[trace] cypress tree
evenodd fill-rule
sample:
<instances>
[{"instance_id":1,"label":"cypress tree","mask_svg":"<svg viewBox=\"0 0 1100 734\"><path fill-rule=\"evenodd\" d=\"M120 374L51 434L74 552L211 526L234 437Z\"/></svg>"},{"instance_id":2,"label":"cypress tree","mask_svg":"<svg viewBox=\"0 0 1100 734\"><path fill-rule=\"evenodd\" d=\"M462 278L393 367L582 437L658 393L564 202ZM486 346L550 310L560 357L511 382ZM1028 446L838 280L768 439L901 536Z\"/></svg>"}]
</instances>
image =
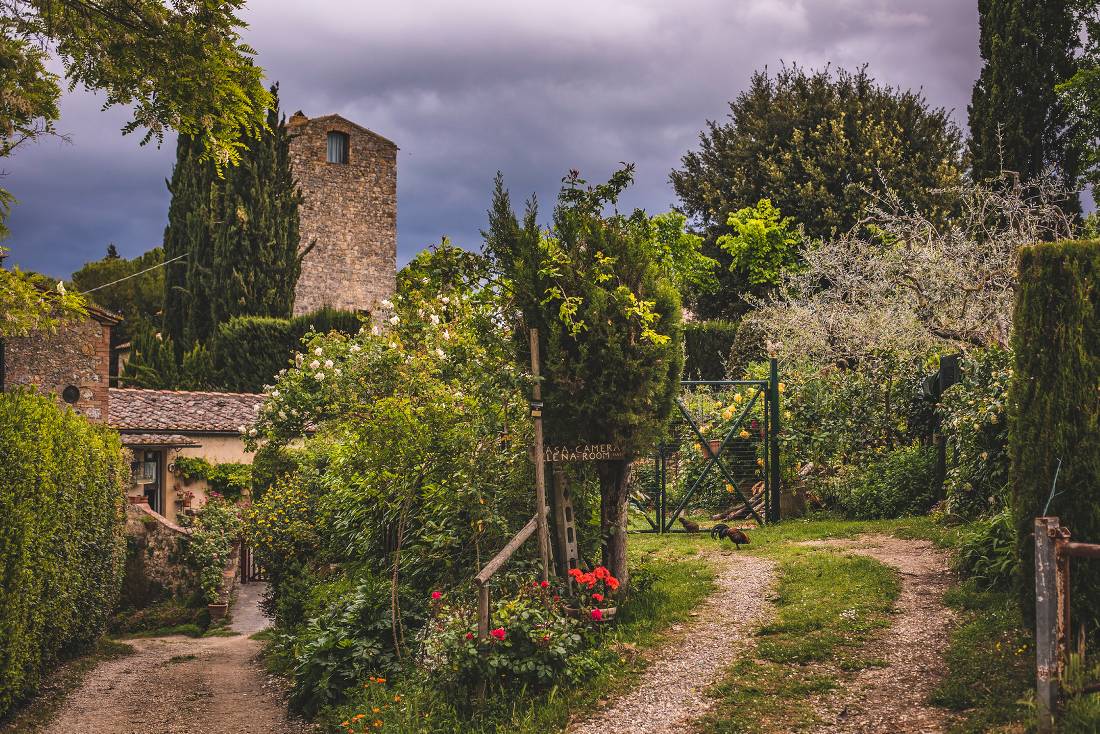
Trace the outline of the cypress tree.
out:
<instances>
[{"instance_id":1,"label":"cypress tree","mask_svg":"<svg viewBox=\"0 0 1100 734\"><path fill-rule=\"evenodd\" d=\"M174 346L177 361L199 340L204 339L212 329L209 317L209 290L211 217L210 204L215 186L216 172L210 163L200 161L201 145L188 135L180 134L177 143L177 159L168 188L172 195L164 238L164 259L171 262L165 266L165 277L162 333Z\"/></svg>"},{"instance_id":2,"label":"cypress tree","mask_svg":"<svg viewBox=\"0 0 1100 734\"><path fill-rule=\"evenodd\" d=\"M227 172L218 207L219 215L213 231L211 280L215 286L209 300L213 326L236 316L251 315L287 318L291 315L295 286L300 273L302 255L299 251L299 208L302 198L291 171L288 133L278 108L278 85L272 87L273 104L268 111L267 128L244 139L246 147L239 165Z\"/></svg>"},{"instance_id":3,"label":"cypress tree","mask_svg":"<svg viewBox=\"0 0 1100 734\"><path fill-rule=\"evenodd\" d=\"M1079 45L1073 0L979 0L981 56L985 63L973 88L972 101L968 109L971 136L969 147L973 176L978 180L1001 175L1002 171L1016 172L1024 181L1033 179L1052 166L1071 190L1075 190L1080 172L1080 155L1072 140L1067 111L1055 90L1056 85L1072 77L1075 70L1075 50ZM1075 195L1065 208L1071 211L1081 210Z\"/></svg>"}]
</instances>

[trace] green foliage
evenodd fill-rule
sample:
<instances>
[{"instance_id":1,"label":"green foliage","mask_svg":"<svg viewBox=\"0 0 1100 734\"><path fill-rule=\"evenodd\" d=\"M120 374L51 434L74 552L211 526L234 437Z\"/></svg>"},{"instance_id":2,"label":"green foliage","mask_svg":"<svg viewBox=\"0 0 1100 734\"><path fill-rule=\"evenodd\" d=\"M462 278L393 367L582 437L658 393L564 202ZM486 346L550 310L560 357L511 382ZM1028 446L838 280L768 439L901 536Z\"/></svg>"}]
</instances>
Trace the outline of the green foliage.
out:
<instances>
[{"instance_id":1,"label":"green foliage","mask_svg":"<svg viewBox=\"0 0 1100 734\"><path fill-rule=\"evenodd\" d=\"M239 510L233 503L219 496L211 495L199 513L190 523L191 532L187 538L186 547L187 560L198 573L202 592L207 603L218 603L224 570L229 563L233 549L240 536L241 523Z\"/></svg>"},{"instance_id":2,"label":"green foliage","mask_svg":"<svg viewBox=\"0 0 1100 734\"><path fill-rule=\"evenodd\" d=\"M200 479L208 482L210 492L216 493L222 497L234 501L239 500L244 492L252 487L252 468L250 464L227 462L214 464L200 457L179 456L173 461L181 479L189 480Z\"/></svg>"},{"instance_id":3,"label":"green foliage","mask_svg":"<svg viewBox=\"0 0 1100 734\"><path fill-rule=\"evenodd\" d=\"M968 150L974 180L998 177L1004 171L1016 172L1025 181L1037 179L1051 166L1070 191L1076 191L1081 158L1067 132L1068 118L1066 107L1058 98L1054 87L1070 78L1076 70L1075 53L1079 45L1078 28L1074 11L1076 0L1055 0L1038 4L1022 0L982 0L978 3L980 18L979 46L984 65L973 89L971 103L968 108L970 132ZM1064 204L1068 211L1080 211L1077 196Z\"/></svg>"},{"instance_id":4,"label":"green foliage","mask_svg":"<svg viewBox=\"0 0 1100 734\"><path fill-rule=\"evenodd\" d=\"M64 320L86 315L86 302L79 294L67 292L62 284L52 289L43 278L32 273L25 273L17 268L10 270L2 267L2 261L8 249L0 247L0 338L25 336L33 331L54 332Z\"/></svg>"},{"instance_id":5,"label":"green foliage","mask_svg":"<svg viewBox=\"0 0 1100 734\"><path fill-rule=\"evenodd\" d=\"M716 244L730 256L730 268L738 274L739 279L753 286L778 286L782 272L795 267L799 264L799 250L804 240L792 217L784 217L769 199L764 198L752 207L746 207L730 214L726 224L732 229L732 233L719 236Z\"/></svg>"},{"instance_id":6,"label":"green foliage","mask_svg":"<svg viewBox=\"0 0 1100 734\"><path fill-rule=\"evenodd\" d=\"M462 603L454 604L441 600L433 603L433 615L425 642L426 672L447 689L454 700L470 699L483 682L495 689L535 691L564 683L577 683L594 672L591 658L581 655L584 650L595 642L598 623L591 620L572 618L555 590L511 576L500 581L501 588L490 614L490 639L484 642L477 640L476 608Z\"/></svg>"},{"instance_id":7,"label":"green foliage","mask_svg":"<svg viewBox=\"0 0 1100 734\"><path fill-rule=\"evenodd\" d=\"M100 636L117 600L120 587L124 550L122 505L127 474L117 433L93 425L68 409L60 409L52 397L17 391L0 394L0 579L0 620L0 716L37 688L42 675L60 659L85 649Z\"/></svg>"},{"instance_id":8,"label":"green foliage","mask_svg":"<svg viewBox=\"0 0 1100 734\"><path fill-rule=\"evenodd\" d=\"M1091 3L1082 3L1084 28L1087 39L1084 44L1083 52L1076 58L1077 68L1072 77L1056 86L1061 103L1067 111L1074 142L1082 157L1081 165L1083 178L1094 185L1100 182L1100 9ZM1097 237L1095 229L1091 232L1083 232L1081 236L1090 239ZM1086 219L1096 220L1095 212Z\"/></svg>"},{"instance_id":9,"label":"green foliage","mask_svg":"<svg viewBox=\"0 0 1100 734\"><path fill-rule=\"evenodd\" d=\"M1033 540L1034 518L1045 513L1059 517L1078 542L1100 542L1100 293L1100 241L1077 241L1034 245L1021 251L1013 344L1015 363L1011 393L1010 449L1014 515L1017 525L1025 616L1033 613L1034 565ZM1080 564L1074 567L1071 592L1073 619L1094 631L1100 623L1100 564ZM1057 470L1057 493L1050 499Z\"/></svg>"},{"instance_id":10,"label":"green foliage","mask_svg":"<svg viewBox=\"0 0 1100 734\"><path fill-rule=\"evenodd\" d=\"M703 252L719 261L719 288L711 294L693 292L688 299L694 311L703 318L735 318L747 308L740 294L754 292L754 287L739 270L731 270L732 258L717 243L718 238L735 232L728 223L732 214L766 199L805 228L807 238L823 238L848 231L859 221L872 196L867 189L880 190L883 185L906 193L915 209L930 213L936 222L949 212L939 191L959 182L961 137L945 109L930 109L921 93L881 86L862 68L854 73L830 69L812 72L797 66L784 66L775 76L763 71L754 74L747 89L731 102L728 122L710 122L700 136L700 147L682 157L682 167L669 176L684 212L696 221L707 237Z\"/></svg>"},{"instance_id":11,"label":"green foliage","mask_svg":"<svg viewBox=\"0 0 1100 734\"><path fill-rule=\"evenodd\" d=\"M124 321L112 329L112 345L122 344L133 339L136 334L146 331L156 331L160 324L160 313L163 303L164 267L155 267L163 261L163 251L159 246L133 259L121 258L110 249L105 257L99 260L86 263L72 275L73 288L81 292L97 289L92 297L96 304L123 315ZM137 276L137 273L152 268L149 272ZM118 281L113 285L106 285Z\"/></svg>"},{"instance_id":12,"label":"green foliage","mask_svg":"<svg viewBox=\"0 0 1100 734\"><path fill-rule=\"evenodd\" d=\"M721 380L727 377L727 365L739 326L737 322L716 320L685 323L683 336L685 349L684 377L688 379Z\"/></svg>"},{"instance_id":13,"label":"green foliage","mask_svg":"<svg viewBox=\"0 0 1100 734\"><path fill-rule=\"evenodd\" d=\"M236 316L219 325L211 344L218 384L225 389L237 392L261 392L265 386L274 382L277 375L290 365L292 357L302 346L302 339L311 332L326 333L334 330L348 335L358 332L363 323L357 313L325 308L289 319L260 316Z\"/></svg>"},{"instance_id":14,"label":"green foliage","mask_svg":"<svg viewBox=\"0 0 1100 734\"><path fill-rule=\"evenodd\" d=\"M317 587L312 596L315 607L301 631L287 642L293 646L293 687L289 705L308 716L314 716L322 707L341 702L350 689L357 687L372 674L391 675L399 670L400 654L395 645L389 579L365 572L352 579L343 579ZM416 609L414 601L403 597L405 609ZM412 621L410 615L405 616L406 625ZM407 597L407 589L400 589L402 596Z\"/></svg>"},{"instance_id":15,"label":"green foliage","mask_svg":"<svg viewBox=\"0 0 1100 734\"><path fill-rule=\"evenodd\" d=\"M824 500L847 517L854 519L887 519L927 513L937 500L934 484L936 453L930 446L912 445L897 448L858 466L848 469L829 481L823 488Z\"/></svg>"},{"instance_id":16,"label":"green foliage","mask_svg":"<svg viewBox=\"0 0 1100 734\"><path fill-rule=\"evenodd\" d=\"M8 156L19 144L55 134L60 91L59 77L47 68L47 60L55 56L61 63L70 86L105 93L105 106L120 105L133 109L133 119L123 127L123 134L146 128L141 142L162 141L166 128L202 139L206 157L220 167L240 160L240 137L261 129L270 96L262 85L263 70L253 63L254 50L240 40L242 0L219 0L199 5L140 0L107 10L93 4L45 0L8 5L0 15L4 31L0 58L4 69L0 110L0 156ZM6 218L10 195L0 191L0 219Z\"/></svg>"},{"instance_id":17,"label":"green foliage","mask_svg":"<svg viewBox=\"0 0 1100 734\"><path fill-rule=\"evenodd\" d=\"M299 253L299 208L301 197L290 170L288 133L278 110L277 86L272 88L265 126L242 132L240 164L223 173L211 164L201 143L181 134L177 144L177 161L169 187L172 197L164 242L166 260L185 254L185 259L169 264L165 276L164 333L176 346L178 358L199 343L207 343L221 323L235 316L250 315L289 318L301 261L309 248Z\"/></svg>"},{"instance_id":18,"label":"green foliage","mask_svg":"<svg viewBox=\"0 0 1100 734\"><path fill-rule=\"evenodd\" d=\"M986 589L1008 589L1016 577L1018 570L1015 521L1006 509L990 518L980 520L973 524L960 539L954 565L961 575Z\"/></svg>"},{"instance_id":19,"label":"green foliage","mask_svg":"<svg viewBox=\"0 0 1100 734\"><path fill-rule=\"evenodd\" d=\"M1063 709L1060 713L1058 731L1067 734L1089 734L1100 729L1100 695L1095 693L1085 694L1084 690L1087 686L1096 684L1100 679L1100 664L1088 664L1083 650L1070 653L1067 660L1062 682L1067 695Z\"/></svg>"},{"instance_id":20,"label":"green foliage","mask_svg":"<svg viewBox=\"0 0 1100 734\"><path fill-rule=\"evenodd\" d=\"M516 333L520 356L528 354L526 328L537 328L544 381L545 423L549 443L610 443L620 446L629 458L647 451L655 444L673 408L683 364L681 315L674 252L681 261L688 260L683 237L674 237L666 222L656 223L639 209L630 215L606 214L633 179L633 167L628 165L615 173L607 183L590 186L573 170L564 180L550 230L539 231L535 203L529 203L521 226L498 174L486 237L486 250L512 290L523 323ZM601 530L605 539L603 561L617 577L625 577L625 538L629 459L616 462L600 462Z\"/></svg>"},{"instance_id":21,"label":"green foliage","mask_svg":"<svg viewBox=\"0 0 1100 734\"><path fill-rule=\"evenodd\" d=\"M453 292L464 292L481 288L491 275L491 262L484 256L453 245L446 236L440 242L420 252L397 273L397 292L412 300L430 300L447 296Z\"/></svg>"},{"instance_id":22,"label":"green foliage","mask_svg":"<svg viewBox=\"0 0 1100 734\"><path fill-rule=\"evenodd\" d=\"M942 429L948 441L947 454L949 463L945 480L946 510L952 514L967 519L998 512L1009 505L1008 408L1008 394L1011 377L1012 353L1006 350L990 349L967 354L961 361L961 381L945 392L937 409L943 418Z\"/></svg>"},{"instance_id":23,"label":"green foliage","mask_svg":"<svg viewBox=\"0 0 1100 734\"><path fill-rule=\"evenodd\" d=\"M192 349L184 354L179 371L179 381L176 385L177 389L192 390L210 390L217 387L217 380L212 356L205 346L197 343Z\"/></svg>"},{"instance_id":24,"label":"green foliage","mask_svg":"<svg viewBox=\"0 0 1100 734\"><path fill-rule=\"evenodd\" d=\"M181 387L180 369L177 363L171 339L164 339L161 335L150 330L146 330L133 335L129 358L119 375L119 387L125 387L151 389L177 389Z\"/></svg>"}]
</instances>

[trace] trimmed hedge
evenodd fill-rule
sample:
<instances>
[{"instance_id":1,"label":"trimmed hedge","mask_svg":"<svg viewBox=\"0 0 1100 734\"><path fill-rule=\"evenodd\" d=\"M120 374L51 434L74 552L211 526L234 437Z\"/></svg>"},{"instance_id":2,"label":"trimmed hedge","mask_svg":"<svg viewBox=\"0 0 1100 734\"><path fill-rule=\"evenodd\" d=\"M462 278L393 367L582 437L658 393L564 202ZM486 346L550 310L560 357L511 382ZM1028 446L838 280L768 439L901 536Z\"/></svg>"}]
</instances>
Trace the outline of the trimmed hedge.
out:
<instances>
[{"instance_id":1,"label":"trimmed hedge","mask_svg":"<svg viewBox=\"0 0 1100 734\"><path fill-rule=\"evenodd\" d=\"M68 409L59 407L53 398L24 390L0 395L0 717L36 689L43 673L58 661L92 645L104 629L119 595L125 548L123 536L126 467L117 433L91 424Z\"/></svg>"},{"instance_id":2,"label":"trimmed hedge","mask_svg":"<svg viewBox=\"0 0 1100 734\"><path fill-rule=\"evenodd\" d=\"M1030 246L1021 250L1013 343L1015 366L1011 390L1010 450L1013 497L1020 562L1023 612L1030 621L1034 615L1034 518L1042 514L1051 492L1058 460L1062 461L1054 497L1047 514L1058 516L1077 541L1100 543L1100 241L1071 241ZM1083 562L1072 566L1072 611L1075 628L1084 623L1095 633L1100 625L1100 562Z\"/></svg>"},{"instance_id":3,"label":"trimmed hedge","mask_svg":"<svg viewBox=\"0 0 1100 734\"><path fill-rule=\"evenodd\" d=\"M215 365L223 389L236 392L261 392L265 384L271 384L276 374L288 365L293 354L300 349L302 338L311 331L327 333L333 330L350 334L357 333L362 325L361 317L355 312L325 308L314 312L289 319L252 316L235 317L220 325L210 343Z\"/></svg>"},{"instance_id":4,"label":"trimmed hedge","mask_svg":"<svg viewBox=\"0 0 1100 734\"><path fill-rule=\"evenodd\" d=\"M686 355L684 374L685 379L722 380L727 376L727 363L738 329L738 322L716 320L712 321L692 322L684 324L684 340Z\"/></svg>"},{"instance_id":5,"label":"trimmed hedge","mask_svg":"<svg viewBox=\"0 0 1100 734\"><path fill-rule=\"evenodd\" d=\"M895 518L926 514L937 501L934 483L936 452L932 447L915 444L894 449L835 477L821 487L822 495L828 506L841 512L846 518L864 520Z\"/></svg>"}]
</instances>

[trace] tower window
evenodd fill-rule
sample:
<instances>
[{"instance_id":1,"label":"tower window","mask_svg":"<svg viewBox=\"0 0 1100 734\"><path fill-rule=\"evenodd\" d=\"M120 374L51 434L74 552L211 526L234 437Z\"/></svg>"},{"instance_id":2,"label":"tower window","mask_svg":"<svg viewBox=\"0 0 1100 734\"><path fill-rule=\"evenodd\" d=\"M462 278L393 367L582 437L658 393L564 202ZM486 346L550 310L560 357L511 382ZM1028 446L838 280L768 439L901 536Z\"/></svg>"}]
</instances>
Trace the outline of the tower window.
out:
<instances>
[{"instance_id":1,"label":"tower window","mask_svg":"<svg viewBox=\"0 0 1100 734\"><path fill-rule=\"evenodd\" d=\"M349 141L347 133L333 131L328 133L327 140L327 162L337 164L348 164L348 143Z\"/></svg>"}]
</instances>

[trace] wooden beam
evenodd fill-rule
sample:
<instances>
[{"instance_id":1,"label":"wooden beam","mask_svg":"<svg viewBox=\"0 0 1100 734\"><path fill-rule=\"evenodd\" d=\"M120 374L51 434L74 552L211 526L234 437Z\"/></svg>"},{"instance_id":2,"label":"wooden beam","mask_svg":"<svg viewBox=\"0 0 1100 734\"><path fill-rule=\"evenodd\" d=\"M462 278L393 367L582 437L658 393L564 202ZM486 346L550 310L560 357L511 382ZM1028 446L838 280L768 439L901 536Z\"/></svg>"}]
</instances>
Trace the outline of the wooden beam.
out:
<instances>
[{"instance_id":1,"label":"wooden beam","mask_svg":"<svg viewBox=\"0 0 1100 734\"><path fill-rule=\"evenodd\" d=\"M1055 542L1055 534L1060 524L1058 517L1038 517L1034 524L1035 558L1036 636L1036 664L1037 678L1036 693L1039 734L1049 734L1053 732L1059 690L1058 632L1059 622L1058 575Z\"/></svg>"},{"instance_id":2,"label":"wooden beam","mask_svg":"<svg viewBox=\"0 0 1100 734\"><path fill-rule=\"evenodd\" d=\"M532 396L532 415L534 426L534 459L536 494L536 504L535 515L537 523L539 554L542 567L542 581L548 581L550 571L550 544L547 518L548 506L547 508L542 413L542 397L541 390L538 330L533 328L529 330L531 361L531 370L534 381Z\"/></svg>"},{"instance_id":3,"label":"wooden beam","mask_svg":"<svg viewBox=\"0 0 1100 734\"><path fill-rule=\"evenodd\" d=\"M489 580L515 552L537 529L537 518L532 518L482 569L474 578L475 583L480 586L485 586Z\"/></svg>"}]
</instances>

